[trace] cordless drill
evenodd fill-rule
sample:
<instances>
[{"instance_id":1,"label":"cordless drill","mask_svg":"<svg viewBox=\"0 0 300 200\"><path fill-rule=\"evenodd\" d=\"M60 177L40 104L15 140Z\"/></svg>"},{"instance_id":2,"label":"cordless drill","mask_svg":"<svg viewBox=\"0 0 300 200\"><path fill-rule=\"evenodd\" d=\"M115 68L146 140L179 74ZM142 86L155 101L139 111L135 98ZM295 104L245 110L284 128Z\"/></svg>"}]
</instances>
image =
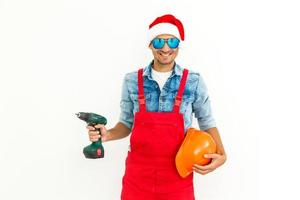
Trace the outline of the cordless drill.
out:
<instances>
[{"instance_id":1,"label":"cordless drill","mask_svg":"<svg viewBox=\"0 0 300 200\"><path fill-rule=\"evenodd\" d=\"M104 149L102 145L102 141L100 137L99 140L87 146L83 149L83 152L86 158L94 159L99 158L103 158L104 156ZM106 126L107 122L106 118L100 115L94 113L90 113L80 112L75 114L77 115L77 117L82 120L86 122L89 126L94 126L98 124L102 124ZM97 127L96 131L99 131L100 135L100 129L98 128Z\"/></svg>"}]
</instances>

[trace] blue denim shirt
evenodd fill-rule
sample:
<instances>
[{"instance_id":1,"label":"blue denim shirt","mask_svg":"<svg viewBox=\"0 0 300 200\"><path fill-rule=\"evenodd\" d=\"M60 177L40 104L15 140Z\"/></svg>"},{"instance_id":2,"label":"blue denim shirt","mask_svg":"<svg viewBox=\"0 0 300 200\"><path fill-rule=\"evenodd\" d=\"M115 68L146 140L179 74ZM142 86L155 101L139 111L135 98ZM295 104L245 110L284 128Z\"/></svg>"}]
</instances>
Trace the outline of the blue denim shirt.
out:
<instances>
[{"instance_id":1,"label":"blue denim shirt","mask_svg":"<svg viewBox=\"0 0 300 200\"><path fill-rule=\"evenodd\" d=\"M184 120L185 132L192 125L193 113L198 121L199 126L202 131L216 126L212 113L209 97L206 86L200 74L189 70L188 76L183 95L180 111L184 116ZM157 82L151 78L152 62L144 69L143 75L144 81L144 90L146 101L146 109L150 112L170 112L173 110L174 100L177 94L183 70L179 65L175 63L171 76L169 77L161 91ZM137 71L128 73L124 77L120 104L121 112L119 121L131 129L133 125L134 117L135 112L139 111L138 94Z\"/></svg>"}]
</instances>

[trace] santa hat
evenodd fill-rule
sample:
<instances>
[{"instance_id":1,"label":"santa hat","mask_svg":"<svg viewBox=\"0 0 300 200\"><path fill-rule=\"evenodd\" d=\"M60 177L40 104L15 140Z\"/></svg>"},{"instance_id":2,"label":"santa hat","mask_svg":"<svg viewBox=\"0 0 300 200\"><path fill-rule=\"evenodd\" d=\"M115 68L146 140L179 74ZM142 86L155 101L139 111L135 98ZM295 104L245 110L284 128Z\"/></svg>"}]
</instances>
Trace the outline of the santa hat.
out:
<instances>
[{"instance_id":1,"label":"santa hat","mask_svg":"<svg viewBox=\"0 0 300 200\"><path fill-rule=\"evenodd\" d=\"M179 20L172 15L171 14L167 14L157 18L149 25L148 37L149 43L157 36L161 34L169 34L173 35L182 41L184 41L184 29L183 25L180 20Z\"/></svg>"}]
</instances>

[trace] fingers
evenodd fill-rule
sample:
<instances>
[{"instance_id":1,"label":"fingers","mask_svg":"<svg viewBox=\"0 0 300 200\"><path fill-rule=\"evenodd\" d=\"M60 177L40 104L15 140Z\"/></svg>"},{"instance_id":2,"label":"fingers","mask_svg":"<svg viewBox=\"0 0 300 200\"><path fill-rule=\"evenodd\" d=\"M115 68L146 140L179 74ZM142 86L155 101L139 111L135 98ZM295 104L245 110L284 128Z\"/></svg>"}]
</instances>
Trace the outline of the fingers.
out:
<instances>
[{"instance_id":1,"label":"fingers","mask_svg":"<svg viewBox=\"0 0 300 200\"><path fill-rule=\"evenodd\" d=\"M101 128L106 126L102 124L98 124L94 126L87 125L86 128L91 130L95 130L95 128Z\"/></svg>"},{"instance_id":2,"label":"fingers","mask_svg":"<svg viewBox=\"0 0 300 200\"><path fill-rule=\"evenodd\" d=\"M216 165L215 161L220 158L220 155L218 154L205 154L204 156L205 158L212 159L212 162L210 164L202 166L200 165L195 164L193 168L194 171L200 174L204 175L209 173L213 171L217 168Z\"/></svg>"},{"instance_id":3,"label":"fingers","mask_svg":"<svg viewBox=\"0 0 300 200\"><path fill-rule=\"evenodd\" d=\"M90 141L94 142L98 141L101 136L100 137L99 131L90 131L88 132Z\"/></svg>"},{"instance_id":4,"label":"fingers","mask_svg":"<svg viewBox=\"0 0 300 200\"><path fill-rule=\"evenodd\" d=\"M97 124L96 126L95 124L95 128L105 129L106 131L105 125L101 124Z\"/></svg>"},{"instance_id":5,"label":"fingers","mask_svg":"<svg viewBox=\"0 0 300 200\"><path fill-rule=\"evenodd\" d=\"M99 132L100 131L88 131L89 136L95 136L100 135Z\"/></svg>"},{"instance_id":6,"label":"fingers","mask_svg":"<svg viewBox=\"0 0 300 200\"><path fill-rule=\"evenodd\" d=\"M101 135L94 135L96 136L92 136L88 137L90 138L90 141L95 142L99 140L100 136Z\"/></svg>"},{"instance_id":7,"label":"fingers","mask_svg":"<svg viewBox=\"0 0 300 200\"><path fill-rule=\"evenodd\" d=\"M211 172L215 170L215 167L211 164L203 166L202 166L195 164L193 168L194 171L203 175L204 175Z\"/></svg>"},{"instance_id":8,"label":"fingers","mask_svg":"<svg viewBox=\"0 0 300 200\"><path fill-rule=\"evenodd\" d=\"M105 125L101 124L97 124L96 126L95 124L95 128L99 128L100 130L100 132L102 136L106 135L107 131Z\"/></svg>"},{"instance_id":9,"label":"fingers","mask_svg":"<svg viewBox=\"0 0 300 200\"><path fill-rule=\"evenodd\" d=\"M85 127L89 130L94 130L96 129L92 126L87 126Z\"/></svg>"},{"instance_id":10,"label":"fingers","mask_svg":"<svg viewBox=\"0 0 300 200\"><path fill-rule=\"evenodd\" d=\"M200 170L204 170L202 171L207 170L213 170L214 168L212 165L212 164L205 165L203 166L195 164L194 167Z\"/></svg>"},{"instance_id":11,"label":"fingers","mask_svg":"<svg viewBox=\"0 0 300 200\"><path fill-rule=\"evenodd\" d=\"M215 154L205 154L204 157L206 158L210 158L215 159L220 157L222 155L218 154L214 153Z\"/></svg>"},{"instance_id":12,"label":"fingers","mask_svg":"<svg viewBox=\"0 0 300 200\"><path fill-rule=\"evenodd\" d=\"M102 124L98 124L94 126L96 127L94 128L99 128L104 127L106 126Z\"/></svg>"},{"instance_id":13,"label":"fingers","mask_svg":"<svg viewBox=\"0 0 300 200\"><path fill-rule=\"evenodd\" d=\"M94 126L87 125L86 128L90 130L95 130L97 128L105 128L105 125L101 124L98 124Z\"/></svg>"},{"instance_id":14,"label":"fingers","mask_svg":"<svg viewBox=\"0 0 300 200\"><path fill-rule=\"evenodd\" d=\"M213 171L214 170L201 170L197 168L193 167L195 168L193 168L194 172L204 175L205 175Z\"/></svg>"},{"instance_id":15,"label":"fingers","mask_svg":"<svg viewBox=\"0 0 300 200\"><path fill-rule=\"evenodd\" d=\"M106 126L102 124L98 124L94 126L89 126L89 125L85 127L89 130L88 132L90 141L95 142L99 140L99 138L103 137L102 138L102 142L103 141L107 138L105 136L107 131L105 127ZM100 129L100 131L98 130L95 129ZM100 134L101 132L101 136Z\"/></svg>"}]
</instances>

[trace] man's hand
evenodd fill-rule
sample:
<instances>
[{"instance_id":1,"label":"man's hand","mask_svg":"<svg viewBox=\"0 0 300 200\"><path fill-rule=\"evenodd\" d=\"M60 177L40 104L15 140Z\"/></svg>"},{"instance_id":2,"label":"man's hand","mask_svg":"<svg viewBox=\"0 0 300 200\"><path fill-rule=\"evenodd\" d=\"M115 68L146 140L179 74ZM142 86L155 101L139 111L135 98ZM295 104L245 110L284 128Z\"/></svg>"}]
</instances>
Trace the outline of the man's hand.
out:
<instances>
[{"instance_id":1,"label":"man's hand","mask_svg":"<svg viewBox=\"0 0 300 200\"><path fill-rule=\"evenodd\" d=\"M197 165L195 164L193 168L193 170L197 173L204 175L213 171L225 163L226 159L226 155L214 154L205 154L204 158L211 158L212 160L210 164L203 166Z\"/></svg>"},{"instance_id":2,"label":"man's hand","mask_svg":"<svg viewBox=\"0 0 300 200\"><path fill-rule=\"evenodd\" d=\"M94 142L98 141L101 136L101 141L104 142L108 141L108 132L105 126L106 125L101 124L97 124L95 127L91 126L89 126L85 127L89 130L88 132L90 141ZM99 128L100 129L101 135L100 135L99 131L96 131L96 128Z\"/></svg>"}]
</instances>

